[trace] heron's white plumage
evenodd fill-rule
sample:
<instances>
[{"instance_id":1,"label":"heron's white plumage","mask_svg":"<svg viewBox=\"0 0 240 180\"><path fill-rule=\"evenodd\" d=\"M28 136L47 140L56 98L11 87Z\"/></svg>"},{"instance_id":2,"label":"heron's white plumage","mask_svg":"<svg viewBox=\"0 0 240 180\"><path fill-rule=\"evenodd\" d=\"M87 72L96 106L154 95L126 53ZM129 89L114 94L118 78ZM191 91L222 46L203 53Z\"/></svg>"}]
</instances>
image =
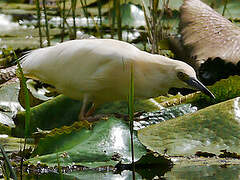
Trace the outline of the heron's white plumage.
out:
<instances>
[{"instance_id":1,"label":"heron's white plumage","mask_svg":"<svg viewBox=\"0 0 240 180\"><path fill-rule=\"evenodd\" d=\"M102 103L107 101L122 100L126 100L128 96L131 64L134 66L135 95L138 98L146 98L155 97L167 93L168 89L172 87L184 87L187 85L177 78L176 72L181 70L187 73L191 77L196 77L195 72L190 66L182 62L173 60L163 56L150 54L140 50L134 46L128 43L120 41L107 39L85 39L83 40L75 40L62 43L55 46L34 50L22 59L22 67L26 76L48 83L56 87L58 91L74 99L82 99L83 95L87 94L90 100L98 103Z\"/></svg>"}]
</instances>

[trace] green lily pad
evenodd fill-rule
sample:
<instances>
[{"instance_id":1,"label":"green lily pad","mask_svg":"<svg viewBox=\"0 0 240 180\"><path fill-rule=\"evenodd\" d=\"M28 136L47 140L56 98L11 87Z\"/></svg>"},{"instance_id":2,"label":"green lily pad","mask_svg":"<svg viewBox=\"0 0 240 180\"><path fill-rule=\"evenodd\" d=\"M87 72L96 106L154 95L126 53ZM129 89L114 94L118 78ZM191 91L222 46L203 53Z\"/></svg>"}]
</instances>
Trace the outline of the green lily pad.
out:
<instances>
[{"instance_id":1,"label":"green lily pad","mask_svg":"<svg viewBox=\"0 0 240 180\"><path fill-rule=\"evenodd\" d=\"M10 47L14 49L22 49L20 50L29 49L34 49L39 48L39 38L35 38L27 39L20 37L3 37L5 38L1 38L1 41L0 46L4 47L2 46Z\"/></svg>"},{"instance_id":2,"label":"green lily pad","mask_svg":"<svg viewBox=\"0 0 240 180\"><path fill-rule=\"evenodd\" d=\"M22 3L8 3L8 1L1 1L0 4L1 9L5 10L10 9L23 9L28 10L35 9L35 7L36 6Z\"/></svg>"},{"instance_id":3,"label":"green lily pad","mask_svg":"<svg viewBox=\"0 0 240 180\"><path fill-rule=\"evenodd\" d=\"M176 105L178 105L184 103L188 103L201 109L211 105L215 104L240 96L240 76L234 75L236 76L230 76L229 78L220 80L213 85L212 86L208 86L208 89L214 94L216 98L215 99L211 98L200 92L199 91L195 93L184 96L180 95L172 96L170 98L166 98L162 97L155 98L156 101L160 103L161 106L166 107L170 107Z\"/></svg>"},{"instance_id":4,"label":"green lily pad","mask_svg":"<svg viewBox=\"0 0 240 180\"><path fill-rule=\"evenodd\" d=\"M20 26L20 28L16 30L6 31L2 32L0 36L1 38L6 37L21 37L25 39L26 40L32 40L30 39L34 40L31 38L38 38L39 34L39 30L36 28L24 28ZM61 30L57 28L53 28L55 29L51 29L49 30L50 36L52 36L59 35L61 32ZM47 36L45 35L47 34L43 33L43 37Z\"/></svg>"},{"instance_id":5,"label":"green lily pad","mask_svg":"<svg viewBox=\"0 0 240 180\"><path fill-rule=\"evenodd\" d=\"M0 38L1 36L0 46L3 47L10 47L14 49L19 49L23 50L28 49L34 49L39 48L40 44L39 43L39 37L38 30L37 28L31 29L33 28L24 28L20 27L17 29L11 30L3 32L2 32ZM54 28L56 29L51 29L49 30L50 36L51 39L53 39L53 37L60 34L60 29ZM43 33L43 41L46 40L45 33ZM51 40L51 44L53 45L57 43L56 42L52 40Z\"/></svg>"},{"instance_id":6,"label":"green lily pad","mask_svg":"<svg viewBox=\"0 0 240 180\"><path fill-rule=\"evenodd\" d=\"M159 153L164 153L166 150L169 155L191 155L198 151L204 151L216 154L218 154L220 150L224 150L225 149L232 152L240 153L240 144L239 142L240 134L239 135L240 128L239 124L240 120L240 110L239 97L231 100L214 105L203 109L191 114L187 115L171 120L167 121L147 127L138 131L138 136L140 141L150 150L155 151Z\"/></svg>"},{"instance_id":7,"label":"green lily pad","mask_svg":"<svg viewBox=\"0 0 240 180\"><path fill-rule=\"evenodd\" d=\"M0 135L0 143L4 148L4 150L8 153L18 152L22 149L23 149L24 144L24 140L23 138L19 138L9 137L9 136L5 134L6 135ZM26 148L29 148L31 146L30 142L27 142ZM0 158L2 156L1 152L0 154Z\"/></svg>"},{"instance_id":8,"label":"green lily pad","mask_svg":"<svg viewBox=\"0 0 240 180\"><path fill-rule=\"evenodd\" d=\"M64 96L61 95L57 97L32 108L31 109L31 114L30 127L31 133L36 132L38 127L39 128L43 130L50 130L54 128L60 127L64 125L70 125L75 121L77 120L78 114L79 111L81 106L81 102L72 100ZM24 137L25 117L25 111L20 111L22 112L18 112L18 113L14 119L15 127L12 131L12 136L17 136Z\"/></svg>"},{"instance_id":9,"label":"green lily pad","mask_svg":"<svg viewBox=\"0 0 240 180\"><path fill-rule=\"evenodd\" d=\"M48 165L49 166L55 166L59 162L61 166L75 165L81 165L89 167L94 167L115 165L121 160L122 162L129 163L131 162L130 135L129 129L126 123L119 119L114 118L110 118L107 120L103 120L95 124L92 130L90 129L82 128L82 122L74 123L74 125L68 128L64 127L53 131L48 135L44 138L39 141L38 145L33 154L34 155L40 155L29 160L31 163L36 164L40 162ZM139 142L135 135L134 139L135 159L137 160L146 153L144 146Z\"/></svg>"},{"instance_id":10,"label":"green lily pad","mask_svg":"<svg viewBox=\"0 0 240 180\"><path fill-rule=\"evenodd\" d=\"M121 13L122 25L124 26L137 27L141 26L145 26L145 19L143 10L141 9L137 6L131 3L127 3L129 4L122 4L120 8ZM117 17L114 17L114 13L115 13L112 9L111 16L109 16L115 18ZM111 18L110 21L112 21Z\"/></svg>"},{"instance_id":11,"label":"green lily pad","mask_svg":"<svg viewBox=\"0 0 240 180\"><path fill-rule=\"evenodd\" d=\"M11 133L11 128L10 127L3 124L0 124L0 130L1 134L5 134L10 135ZM2 118L2 116L0 113L0 118ZM4 118L5 118L5 117L4 116Z\"/></svg>"},{"instance_id":12,"label":"green lily pad","mask_svg":"<svg viewBox=\"0 0 240 180\"><path fill-rule=\"evenodd\" d=\"M0 103L0 124L1 130L0 132L1 134L5 131L1 128L5 127L7 128L5 133L9 131L9 127L13 127L15 126L13 121L12 118L16 115L19 110L22 110L22 108L18 101L18 95L19 87L19 83L15 82L14 83L10 83L0 87L0 94L1 98Z\"/></svg>"},{"instance_id":13,"label":"green lily pad","mask_svg":"<svg viewBox=\"0 0 240 180\"><path fill-rule=\"evenodd\" d=\"M214 94L216 98L214 99L211 98L207 96L202 93L196 93L192 98L188 98L186 102L186 103L190 103L200 108L206 107L210 105L225 101L236 97L240 96L240 76L236 76L238 75L234 76L230 76L229 78L220 80L213 85L208 87L210 91Z\"/></svg>"},{"instance_id":14,"label":"green lily pad","mask_svg":"<svg viewBox=\"0 0 240 180\"><path fill-rule=\"evenodd\" d=\"M135 118L134 126L134 130L138 130L153 124L157 124L157 123L171 119L173 119L177 117L192 113L196 111L197 111L197 107L193 106L190 105L192 104L182 104L180 105L179 105L167 108L162 108L161 110L148 112L142 113L139 117Z\"/></svg>"},{"instance_id":15,"label":"green lily pad","mask_svg":"<svg viewBox=\"0 0 240 180\"><path fill-rule=\"evenodd\" d=\"M60 95L53 99L31 108L31 116L30 127L31 133L36 132L38 128L45 130L50 130L54 128L58 128L64 125L70 125L74 122L78 120L78 116L82 103L81 101L73 100L62 95ZM116 113L127 114L128 111L127 108L128 107L126 102L114 102L112 103L107 103L97 109L95 114L109 114ZM25 111L21 111L23 112L19 112L14 120L16 126L11 133L15 136L17 136L24 137L25 118ZM136 102L136 111L144 111L142 110L148 111L159 110L159 106L155 104L149 100L142 100Z\"/></svg>"}]
</instances>

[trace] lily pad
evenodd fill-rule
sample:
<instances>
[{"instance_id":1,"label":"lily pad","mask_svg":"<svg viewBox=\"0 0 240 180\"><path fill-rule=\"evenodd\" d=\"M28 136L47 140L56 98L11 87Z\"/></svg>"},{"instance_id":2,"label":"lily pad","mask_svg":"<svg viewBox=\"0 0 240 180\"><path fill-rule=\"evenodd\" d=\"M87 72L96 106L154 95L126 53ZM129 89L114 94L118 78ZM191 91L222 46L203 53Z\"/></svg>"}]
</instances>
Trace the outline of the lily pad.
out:
<instances>
[{"instance_id":1,"label":"lily pad","mask_svg":"<svg viewBox=\"0 0 240 180\"><path fill-rule=\"evenodd\" d=\"M145 26L145 19L143 10L141 9L137 6L131 3L127 3L129 4L122 4L120 8L121 12L122 25L125 26L136 27ZM115 18L117 17L114 17L114 13L117 13L112 10L110 18ZM110 20L111 22L111 19Z\"/></svg>"},{"instance_id":2,"label":"lily pad","mask_svg":"<svg viewBox=\"0 0 240 180\"><path fill-rule=\"evenodd\" d=\"M7 125L6 127L8 132L9 128L7 128L7 126L10 127L14 127L14 123L12 119L17 113L20 110L22 110L22 108L18 101L18 95L19 87L19 83L15 82L14 83L10 83L0 87L0 94L1 98L0 102L0 126L3 127L1 124ZM0 131L2 133L4 132L2 128L0 129L3 131Z\"/></svg>"},{"instance_id":3,"label":"lily pad","mask_svg":"<svg viewBox=\"0 0 240 180\"><path fill-rule=\"evenodd\" d=\"M173 96L169 98L165 98L165 99L161 97L157 98L155 98L156 101L160 103L161 106L166 107L170 107L176 105L178 105L184 103L188 103L198 107L199 108L204 108L208 106L222 102L240 96L240 76L234 75L236 76L230 76L229 78L220 80L213 85L212 86L208 86L208 89L214 94L216 98L215 99L211 98L200 92L199 91L195 93L184 96L180 95Z\"/></svg>"},{"instance_id":4,"label":"lily pad","mask_svg":"<svg viewBox=\"0 0 240 180\"><path fill-rule=\"evenodd\" d=\"M8 135L0 135L0 143L4 148L4 150L8 153L19 152L22 148L23 150L24 143L24 139L20 138L9 137ZM30 147L31 146L30 142L27 142L26 148ZM2 156L1 152L0 155L1 156Z\"/></svg>"},{"instance_id":5,"label":"lily pad","mask_svg":"<svg viewBox=\"0 0 240 180\"><path fill-rule=\"evenodd\" d=\"M60 95L53 99L31 108L31 120L30 125L31 133L36 132L38 128L45 130L50 130L54 128L58 128L64 125L70 125L74 122L78 120L78 116L82 103L81 101L73 100L62 95ZM126 102L114 102L112 103L108 103L101 106L97 109L95 114L105 114L120 113L127 114L127 107L128 107ZM23 137L24 133L25 121L25 111L21 111L23 112L19 112L14 120L16 126L12 131L14 136L18 136ZM142 100L136 102L136 111L148 111L159 110L159 106L157 103L155 104L149 100Z\"/></svg>"},{"instance_id":6,"label":"lily pad","mask_svg":"<svg viewBox=\"0 0 240 180\"><path fill-rule=\"evenodd\" d=\"M19 49L23 50L28 49L34 49L39 48L39 40L38 29L26 28L22 28L22 27L16 30L13 30L2 33L1 34L0 38L1 36L0 46L3 47L10 47L14 49ZM60 34L60 29L56 29L50 29L50 38L53 39L55 35L56 36ZM51 40L51 44L53 45L57 43L53 40ZM45 38L43 33L43 41L46 40L46 36Z\"/></svg>"},{"instance_id":7,"label":"lily pad","mask_svg":"<svg viewBox=\"0 0 240 180\"><path fill-rule=\"evenodd\" d=\"M122 120L114 118L110 118L107 120L103 120L95 124L92 130L91 129L81 128L82 122L75 123L74 125L68 128L64 127L53 131L43 139L41 139L36 149L33 154L36 155L40 155L29 160L32 164L43 163L49 166L55 166L59 162L61 166L75 165L81 165L89 167L94 167L115 165L121 160L122 162L129 163L131 162L130 133L127 124L122 121ZM137 160L146 153L144 146L139 142L135 135L134 139L135 159Z\"/></svg>"},{"instance_id":8,"label":"lily pad","mask_svg":"<svg viewBox=\"0 0 240 180\"><path fill-rule=\"evenodd\" d=\"M147 127L138 131L138 136L140 141L149 149L156 152L161 153L167 152L170 155L191 155L198 151L204 151L216 154L218 154L220 150L224 150L225 149L232 152L240 153L240 145L239 141L240 135L239 136L240 127L239 122L240 124L240 98L236 98L231 100L207 107L192 114L183 116L172 120L167 121Z\"/></svg>"},{"instance_id":9,"label":"lily pad","mask_svg":"<svg viewBox=\"0 0 240 180\"><path fill-rule=\"evenodd\" d=\"M227 79L223 79L217 82L213 85L208 87L210 91L214 94L216 98L214 99L211 98L207 96L202 93L196 93L192 98L188 98L186 101L186 103L190 103L200 108L203 108L208 106L214 104L228 100L240 96L240 76L234 75L236 76L231 76Z\"/></svg>"},{"instance_id":10,"label":"lily pad","mask_svg":"<svg viewBox=\"0 0 240 180\"><path fill-rule=\"evenodd\" d=\"M162 108L161 110L148 112L142 113L139 117L135 118L134 125L134 130L138 130L148 126L152 124L157 124L157 123L171 119L173 119L177 117L182 116L185 114L193 113L193 112L197 111L197 107L193 106L190 105L192 104L183 104L179 105L167 108Z\"/></svg>"}]
</instances>

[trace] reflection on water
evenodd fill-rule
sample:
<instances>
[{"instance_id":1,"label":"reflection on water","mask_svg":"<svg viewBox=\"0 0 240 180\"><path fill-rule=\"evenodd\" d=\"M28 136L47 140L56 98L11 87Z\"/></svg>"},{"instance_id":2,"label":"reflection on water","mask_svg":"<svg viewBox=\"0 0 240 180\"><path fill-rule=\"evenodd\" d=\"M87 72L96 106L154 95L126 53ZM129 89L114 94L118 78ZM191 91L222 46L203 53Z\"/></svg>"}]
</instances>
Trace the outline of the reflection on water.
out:
<instances>
[{"instance_id":1,"label":"reflection on water","mask_svg":"<svg viewBox=\"0 0 240 180\"><path fill-rule=\"evenodd\" d=\"M7 138L9 136L5 134L0 134L0 138Z\"/></svg>"},{"instance_id":2,"label":"reflection on water","mask_svg":"<svg viewBox=\"0 0 240 180\"><path fill-rule=\"evenodd\" d=\"M21 105L17 102L11 101L0 101L0 123L3 124L7 125L11 127L15 127L15 125L12 119L12 117L16 115L17 113L17 112L25 110L20 106Z\"/></svg>"},{"instance_id":3,"label":"reflection on water","mask_svg":"<svg viewBox=\"0 0 240 180\"><path fill-rule=\"evenodd\" d=\"M124 148L125 146L124 141L123 137L124 139L123 133L123 129L120 127L114 127L111 132L111 140L113 143L113 149L119 149L119 150Z\"/></svg>"},{"instance_id":4,"label":"reflection on water","mask_svg":"<svg viewBox=\"0 0 240 180\"><path fill-rule=\"evenodd\" d=\"M80 179L83 180L114 180L132 180L132 172L130 171L124 171L120 174L115 174L112 172L101 172L92 170L88 170L86 171L75 171L68 174L64 174L63 177L64 180L76 180ZM59 175L55 173L48 173L50 174L36 175L32 175L26 176L22 179L25 180L34 180L36 179L41 180L55 180L61 179L60 175ZM136 174L136 179L142 179L140 175Z\"/></svg>"},{"instance_id":5,"label":"reflection on water","mask_svg":"<svg viewBox=\"0 0 240 180\"><path fill-rule=\"evenodd\" d=\"M238 96L234 101L234 108L233 106L235 116L235 120L239 122L237 123L240 123L240 106L239 108L240 104L239 103L240 99Z\"/></svg>"},{"instance_id":6,"label":"reflection on water","mask_svg":"<svg viewBox=\"0 0 240 180\"><path fill-rule=\"evenodd\" d=\"M162 176L157 175L156 167L152 172L150 167L147 172L146 170L144 175L149 174L155 179L178 180L232 180L236 180L240 178L240 165L222 166L217 165L205 166L186 166L182 167L176 164L171 171L169 171ZM101 172L94 170L86 170L84 171L74 171L63 175L63 179L68 180L76 179L87 180L89 179L94 180L104 179L105 180L132 180L132 172L127 170L124 171L119 174L115 174L109 171L107 172ZM60 179L60 175L53 173L47 173L49 174L35 175L29 175L22 179L26 180L30 180L34 179L43 180L49 180ZM136 173L136 179L149 179L145 177L141 177L140 174Z\"/></svg>"},{"instance_id":7,"label":"reflection on water","mask_svg":"<svg viewBox=\"0 0 240 180\"><path fill-rule=\"evenodd\" d=\"M181 180L185 179L190 180L207 180L209 179L214 180L212 179L221 180L235 180L240 179L240 165L231 165L221 166L217 165L205 166L189 166L181 167L179 164L178 166L174 166L172 170L166 173L164 177L167 179L172 180L172 179Z\"/></svg>"},{"instance_id":8,"label":"reflection on water","mask_svg":"<svg viewBox=\"0 0 240 180\"><path fill-rule=\"evenodd\" d=\"M8 15L0 14L0 32L5 32L11 30L18 29L20 27L18 23L12 22L12 16Z\"/></svg>"}]
</instances>

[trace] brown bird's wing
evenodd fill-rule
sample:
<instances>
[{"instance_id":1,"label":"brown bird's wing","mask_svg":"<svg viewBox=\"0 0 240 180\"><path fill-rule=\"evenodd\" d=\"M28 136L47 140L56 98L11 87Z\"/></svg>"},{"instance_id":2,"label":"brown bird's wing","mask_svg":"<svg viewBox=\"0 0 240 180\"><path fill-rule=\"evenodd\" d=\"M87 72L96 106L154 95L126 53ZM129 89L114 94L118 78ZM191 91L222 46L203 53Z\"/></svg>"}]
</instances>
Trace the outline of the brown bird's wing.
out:
<instances>
[{"instance_id":1,"label":"brown bird's wing","mask_svg":"<svg viewBox=\"0 0 240 180\"><path fill-rule=\"evenodd\" d=\"M200 65L203 61L209 58L215 59L213 58L219 57L224 60L235 64L239 61L240 57L240 28L232 23L221 15L215 11L210 7L199 0L185 0L181 8L181 32L183 39L184 46L191 47L191 56L196 57L197 60L196 65Z\"/></svg>"}]
</instances>

